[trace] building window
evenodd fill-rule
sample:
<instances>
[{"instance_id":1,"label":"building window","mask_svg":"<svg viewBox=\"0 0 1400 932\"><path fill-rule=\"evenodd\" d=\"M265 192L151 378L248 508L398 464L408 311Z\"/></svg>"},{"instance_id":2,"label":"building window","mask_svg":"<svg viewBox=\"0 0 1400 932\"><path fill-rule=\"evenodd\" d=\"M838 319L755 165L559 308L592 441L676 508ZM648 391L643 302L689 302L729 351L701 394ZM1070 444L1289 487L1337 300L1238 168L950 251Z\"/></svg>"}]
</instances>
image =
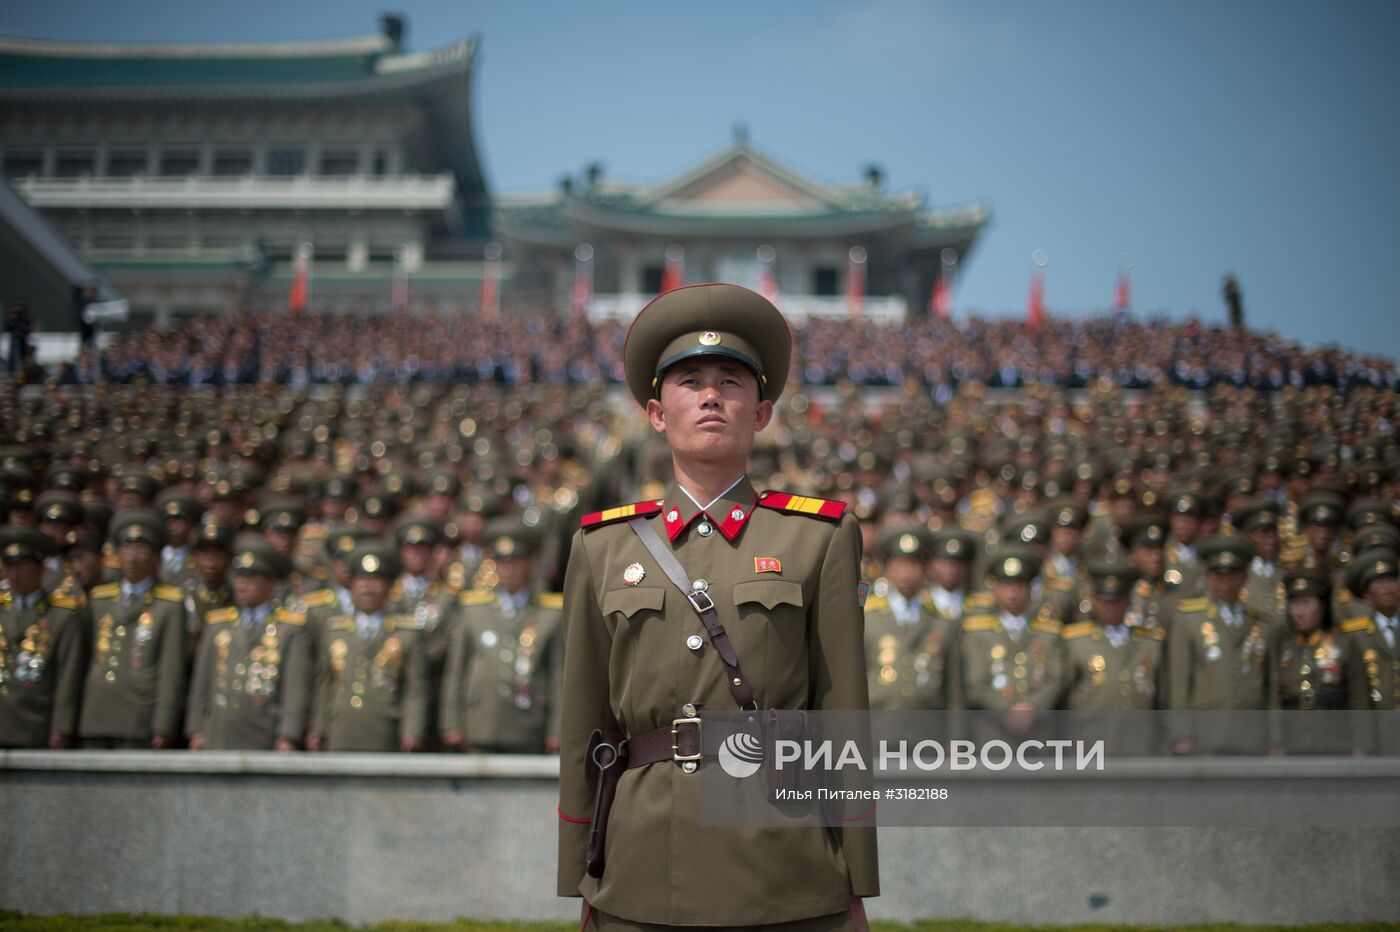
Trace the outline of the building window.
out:
<instances>
[{"instance_id":1,"label":"building window","mask_svg":"<svg viewBox=\"0 0 1400 932\"><path fill-rule=\"evenodd\" d=\"M55 162L55 176L61 178L76 178L93 175L95 171L95 153L88 151L60 152L57 156Z\"/></svg>"},{"instance_id":2,"label":"building window","mask_svg":"<svg viewBox=\"0 0 1400 932\"><path fill-rule=\"evenodd\" d=\"M164 177L183 177L197 174L199 170L199 153L194 150L180 149L161 152L159 167L159 174Z\"/></svg>"},{"instance_id":3,"label":"building window","mask_svg":"<svg viewBox=\"0 0 1400 932\"><path fill-rule=\"evenodd\" d=\"M217 151L214 156L212 166L213 175L220 177L240 177L251 175L253 171L253 154L248 151Z\"/></svg>"},{"instance_id":4,"label":"building window","mask_svg":"<svg viewBox=\"0 0 1400 932\"><path fill-rule=\"evenodd\" d=\"M813 277L813 294L819 296L833 296L838 294L838 270L831 267L819 267L814 270Z\"/></svg>"},{"instance_id":5,"label":"building window","mask_svg":"<svg viewBox=\"0 0 1400 932\"><path fill-rule=\"evenodd\" d=\"M356 175L359 171L359 156L357 152L351 151L337 151L333 150L322 153L318 174L322 176L333 177L342 177Z\"/></svg>"},{"instance_id":6,"label":"building window","mask_svg":"<svg viewBox=\"0 0 1400 932\"><path fill-rule=\"evenodd\" d=\"M43 171L43 154L37 151L31 152L18 151L5 154L4 162L4 174L8 177L14 179L21 179L31 176L40 176Z\"/></svg>"},{"instance_id":7,"label":"building window","mask_svg":"<svg viewBox=\"0 0 1400 932\"><path fill-rule=\"evenodd\" d=\"M148 171L148 153L142 150L112 150L108 155L106 175L110 177L133 177L143 175Z\"/></svg>"},{"instance_id":8,"label":"building window","mask_svg":"<svg viewBox=\"0 0 1400 932\"><path fill-rule=\"evenodd\" d=\"M642 275L642 290L644 294L652 295L660 293L664 270L662 265L652 265L644 267Z\"/></svg>"},{"instance_id":9,"label":"building window","mask_svg":"<svg viewBox=\"0 0 1400 932\"><path fill-rule=\"evenodd\" d=\"M267 154L267 175L286 177L303 174L305 167L305 150L288 148L286 149L271 149Z\"/></svg>"}]
</instances>

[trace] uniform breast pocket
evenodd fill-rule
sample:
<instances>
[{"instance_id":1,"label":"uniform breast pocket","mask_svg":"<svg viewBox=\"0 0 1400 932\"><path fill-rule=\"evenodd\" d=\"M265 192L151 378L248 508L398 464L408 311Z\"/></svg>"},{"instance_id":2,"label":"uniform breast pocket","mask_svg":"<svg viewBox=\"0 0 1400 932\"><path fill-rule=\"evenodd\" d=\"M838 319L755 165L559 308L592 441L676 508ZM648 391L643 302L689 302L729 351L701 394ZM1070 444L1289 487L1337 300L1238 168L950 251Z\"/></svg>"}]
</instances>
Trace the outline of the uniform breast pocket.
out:
<instances>
[{"instance_id":1,"label":"uniform breast pocket","mask_svg":"<svg viewBox=\"0 0 1400 932\"><path fill-rule=\"evenodd\" d=\"M776 579L764 580L752 580L735 584L733 588L733 598L742 619L758 616L766 617L775 628L781 632L793 629L802 630L805 626L806 616L802 586L795 581Z\"/></svg>"},{"instance_id":2,"label":"uniform breast pocket","mask_svg":"<svg viewBox=\"0 0 1400 932\"><path fill-rule=\"evenodd\" d=\"M629 587L604 592L601 609L604 615L621 614L629 623L638 623L651 618L659 617L664 607L666 590L660 587Z\"/></svg>"}]
</instances>

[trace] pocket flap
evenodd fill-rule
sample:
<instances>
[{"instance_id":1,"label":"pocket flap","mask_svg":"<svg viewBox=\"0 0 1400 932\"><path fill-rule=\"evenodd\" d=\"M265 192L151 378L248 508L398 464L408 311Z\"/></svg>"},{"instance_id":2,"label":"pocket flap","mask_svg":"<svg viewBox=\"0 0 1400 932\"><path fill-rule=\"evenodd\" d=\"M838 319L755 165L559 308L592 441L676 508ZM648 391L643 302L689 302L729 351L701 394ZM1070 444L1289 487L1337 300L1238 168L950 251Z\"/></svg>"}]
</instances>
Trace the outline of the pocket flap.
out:
<instances>
[{"instance_id":1,"label":"pocket flap","mask_svg":"<svg viewBox=\"0 0 1400 932\"><path fill-rule=\"evenodd\" d=\"M660 610L664 607L665 589L661 587L629 587L605 592L602 602L602 612L606 615L618 612L629 617L643 610Z\"/></svg>"},{"instance_id":2,"label":"pocket flap","mask_svg":"<svg viewBox=\"0 0 1400 932\"><path fill-rule=\"evenodd\" d=\"M801 585L793 580L752 580L735 584L733 588L733 596L736 604L756 602L771 610L779 604L785 604L799 607L803 607L803 594Z\"/></svg>"}]
</instances>

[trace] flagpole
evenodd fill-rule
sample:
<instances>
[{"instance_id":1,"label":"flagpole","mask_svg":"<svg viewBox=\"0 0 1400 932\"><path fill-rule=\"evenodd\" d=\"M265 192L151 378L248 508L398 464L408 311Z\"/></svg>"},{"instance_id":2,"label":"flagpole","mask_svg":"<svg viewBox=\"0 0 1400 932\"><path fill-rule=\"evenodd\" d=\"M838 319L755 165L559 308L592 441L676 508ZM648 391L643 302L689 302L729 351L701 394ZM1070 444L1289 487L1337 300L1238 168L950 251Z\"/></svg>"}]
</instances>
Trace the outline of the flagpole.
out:
<instances>
[{"instance_id":1,"label":"flagpole","mask_svg":"<svg viewBox=\"0 0 1400 932\"><path fill-rule=\"evenodd\" d=\"M1044 309L1044 275L1045 269L1048 264L1048 255L1044 249L1035 249L1032 254L1032 274L1031 287L1027 313L1027 329L1033 333L1037 333L1042 325L1045 314Z\"/></svg>"},{"instance_id":2,"label":"flagpole","mask_svg":"<svg viewBox=\"0 0 1400 932\"><path fill-rule=\"evenodd\" d=\"M863 315L865 307L867 249L858 245L850 248L848 255L850 263L848 273L846 301L848 314L858 317Z\"/></svg>"}]
</instances>

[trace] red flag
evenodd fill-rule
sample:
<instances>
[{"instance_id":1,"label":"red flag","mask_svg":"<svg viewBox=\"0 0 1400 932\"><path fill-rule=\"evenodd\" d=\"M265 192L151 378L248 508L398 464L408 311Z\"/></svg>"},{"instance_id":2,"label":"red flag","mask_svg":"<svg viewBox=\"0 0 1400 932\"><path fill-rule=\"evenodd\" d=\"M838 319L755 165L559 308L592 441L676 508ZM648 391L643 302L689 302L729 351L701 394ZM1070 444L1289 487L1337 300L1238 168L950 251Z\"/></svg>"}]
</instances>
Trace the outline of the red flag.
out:
<instances>
[{"instance_id":1,"label":"red flag","mask_svg":"<svg viewBox=\"0 0 1400 932\"><path fill-rule=\"evenodd\" d=\"M1115 312L1122 313L1128 309L1130 302L1130 276L1128 270L1122 269L1119 274L1114 293L1113 308Z\"/></svg>"},{"instance_id":2,"label":"red flag","mask_svg":"<svg viewBox=\"0 0 1400 932\"><path fill-rule=\"evenodd\" d=\"M850 248L849 255L850 263L847 280L846 301L848 313L857 317L863 313L865 304L866 276L866 264L868 257L866 250L860 246Z\"/></svg>"},{"instance_id":3,"label":"red flag","mask_svg":"<svg viewBox=\"0 0 1400 932\"><path fill-rule=\"evenodd\" d=\"M299 314L306 310L309 301L312 248L311 243L302 243L296 249L293 262L293 278L288 299L288 306L291 313Z\"/></svg>"},{"instance_id":4,"label":"red flag","mask_svg":"<svg viewBox=\"0 0 1400 932\"><path fill-rule=\"evenodd\" d=\"M1033 270L1027 312L1027 328L1032 333L1037 333L1043 322L1044 317L1043 296L1043 273L1041 267L1037 265Z\"/></svg>"},{"instance_id":5,"label":"red flag","mask_svg":"<svg viewBox=\"0 0 1400 932\"><path fill-rule=\"evenodd\" d=\"M592 264L593 250L590 244L580 244L575 251L576 263L571 292L571 309L576 314L586 313L592 299L593 287L593 269Z\"/></svg>"},{"instance_id":6,"label":"red flag","mask_svg":"<svg viewBox=\"0 0 1400 932\"><path fill-rule=\"evenodd\" d=\"M771 246L760 246L758 252L759 265L758 274L758 293L770 302L777 305L779 296L778 287L772 264L775 253Z\"/></svg>"},{"instance_id":7,"label":"red flag","mask_svg":"<svg viewBox=\"0 0 1400 932\"><path fill-rule=\"evenodd\" d=\"M947 320L951 312L951 287L946 277L939 276L936 280L930 296L930 313L937 318Z\"/></svg>"},{"instance_id":8,"label":"red flag","mask_svg":"<svg viewBox=\"0 0 1400 932\"><path fill-rule=\"evenodd\" d=\"M480 307L482 315L495 318L499 312L499 286L501 247L494 242L486 246L482 280L480 288Z\"/></svg>"},{"instance_id":9,"label":"red flag","mask_svg":"<svg viewBox=\"0 0 1400 932\"><path fill-rule=\"evenodd\" d=\"M659 293L663 294L682 286L684 278L684 249L677 244L672 244L665 249L665 264Z\"/></svg>"}]
</instances>

